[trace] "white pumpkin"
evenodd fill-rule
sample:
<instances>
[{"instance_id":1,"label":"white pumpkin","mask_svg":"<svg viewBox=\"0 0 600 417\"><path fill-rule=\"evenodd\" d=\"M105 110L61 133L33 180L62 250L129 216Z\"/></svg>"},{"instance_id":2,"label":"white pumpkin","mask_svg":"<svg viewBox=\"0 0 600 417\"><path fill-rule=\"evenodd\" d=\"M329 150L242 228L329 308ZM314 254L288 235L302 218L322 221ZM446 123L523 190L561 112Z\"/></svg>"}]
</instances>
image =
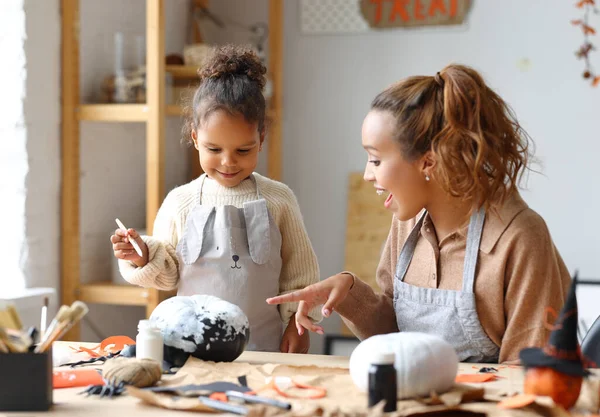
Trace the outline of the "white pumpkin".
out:
<instances>
[{"instance_id":1,"label":"white pumpkin","mask_svg":"<svg viewBox=\"0 0 600 417\"><path fill-rule=\"evenodd\" d=\"M350 373L354 383L363 392L368 392L368 376L371 360L377 353L390 352L395 353L395 366L397 374L397 385L398 399L403 399L428 395L433 391L440 393L446 392L454 385L459 363L457 355L453 347L446 341L436 336L428 334L411 332L400 332L373 336L361 342L352 353L350 360Z\"/></svg>"}]
</instances>

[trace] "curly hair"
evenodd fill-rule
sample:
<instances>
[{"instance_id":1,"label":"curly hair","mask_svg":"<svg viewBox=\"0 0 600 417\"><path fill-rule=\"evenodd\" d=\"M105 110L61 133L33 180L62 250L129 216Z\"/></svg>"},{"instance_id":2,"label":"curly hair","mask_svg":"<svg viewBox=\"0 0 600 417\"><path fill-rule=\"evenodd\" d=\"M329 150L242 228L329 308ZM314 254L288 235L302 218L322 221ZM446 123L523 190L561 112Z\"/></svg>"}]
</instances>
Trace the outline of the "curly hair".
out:
<instances>
[{"instance_id":1,"label":"curly hair","mask_svg":"<svg viewBox=\"0 0 600 417\"><path fill-rule=\"evenodd\" d=\"M509 194L516 190L530 159L530 147L533 143L528 135L518 122L511 108L500 96L487 86L480 74L472 68L461 65L449 65L434 76L413 76L394 84L379 94L372 102L372 109L391 112L396 121L395 138L400 144L404 157L413 162L431 150L437 163L432 174L445 191L453 196L471 202L473 211L482 206L488 207L493 203L502 203Z\"/></svg>"},{"instance_id":2,"label":"curly hair","mask_svg":"<svg viewBox=\"0 0 600 417\"><path fill-rule=\"evenodd\" d=\"M191 145L191 132L198 128L213 112L221 110L233 115L242 115L248 123L257 123L259 132L264 134L266 121L266 102L262 91L266 83L266 68L253 50L247 47L232 45L215 47L206 63L198 72L200 82L185 112L187 118L182 130L183 140Z\"/></svg>"}]
</instances>

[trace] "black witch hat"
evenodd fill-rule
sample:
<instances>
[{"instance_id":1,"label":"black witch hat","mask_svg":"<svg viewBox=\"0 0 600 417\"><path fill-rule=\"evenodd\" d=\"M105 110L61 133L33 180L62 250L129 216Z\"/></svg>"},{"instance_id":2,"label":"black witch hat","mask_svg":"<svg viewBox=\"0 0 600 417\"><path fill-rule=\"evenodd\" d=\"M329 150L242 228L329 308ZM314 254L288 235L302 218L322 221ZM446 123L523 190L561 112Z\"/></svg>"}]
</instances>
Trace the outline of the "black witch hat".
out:
<instances>
[{"instance_id":1,"label":"black witch hat","mask_svg":"<svg viewBox=\"0 0 600 417\"><path fill-rule=\"evenodd\" d=\"M578 320L578 312L576 296L577 276L575 272L567 299L554 325L548 342L546 346L542 348L528 348L521 350L520 355L521 364L527 368L548 367L564 374L576 376L587 376L589 373L585 368L577 336Z\"/></svg>"}]
</instances>

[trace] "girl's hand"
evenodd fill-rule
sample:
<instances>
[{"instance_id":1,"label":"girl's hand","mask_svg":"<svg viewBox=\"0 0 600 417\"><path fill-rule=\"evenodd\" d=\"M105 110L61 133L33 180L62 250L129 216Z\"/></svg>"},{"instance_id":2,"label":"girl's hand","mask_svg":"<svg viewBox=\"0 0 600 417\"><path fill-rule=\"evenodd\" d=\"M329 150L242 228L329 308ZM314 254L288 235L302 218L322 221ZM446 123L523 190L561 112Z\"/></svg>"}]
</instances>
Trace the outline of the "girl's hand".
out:
<instances>
[{"instance_id":1,"label":"girl's hand","mask_svg":"<svg viewBox=\"0 0 600 417\"><path fill-rule=\"evenodd\" d=\"M300 353L304 354L307 353L310 347L310 340L309 333L305 333L302 335L299 334L295 326L295 321L292 316L283 334L280 346L280 351L283 353Z\"/></svg>"},{"instance_id":2,"label":"girl's hand","mask_svg":"<svg viewBox=\"0 0 600 417\"><path fill-rule=\"evenodd\" d=\"M299 336L303 334L305 329L321 334L324 333L323 327L313 324L307 316L309 311L313 308L319 305L323 305L322 312L323 316L329 317L336 307L340 303L344 300L352 287L354 280L353 276L345 273L335 275L315 284L309 286L303 289L286 294L267 299L267 304L279 304L289 302L299 302L298 310L295 316L296 326Z\"/></svg>"},{"instance_id":3,"label":"girl's hand","mask_svg":"<svg viewBox=\"0 0 600 417\"><path fill-rule=\"evenodd\" d=\"M135 229L128 229L127 232L120 229L116 229L110 240L113 245L114 256L117 258L133 262L137 267L142 267L148 263L148 247ZM139 256L130 242L130 239L134 239L141 248L143 256Z\"/></svg>"}]
</instances>

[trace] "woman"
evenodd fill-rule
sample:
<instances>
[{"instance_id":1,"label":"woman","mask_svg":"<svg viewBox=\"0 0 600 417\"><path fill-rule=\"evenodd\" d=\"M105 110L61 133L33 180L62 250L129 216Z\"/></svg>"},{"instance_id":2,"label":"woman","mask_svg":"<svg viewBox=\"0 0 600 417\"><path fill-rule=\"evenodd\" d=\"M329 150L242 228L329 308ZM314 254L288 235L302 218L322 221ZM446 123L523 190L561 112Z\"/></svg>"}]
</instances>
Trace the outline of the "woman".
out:
<instances>
[{"instance_id":1,"label":"woman","mask_svg":"<svg viewBox=\"0 0 600 417\"><path fill-rule=\"evenodd\" d=\"M570 282L569 273L553 243L544 220L522 200L516 188L529 161L529 137L519 125L509 107L472 68L452 64L434 76L414 76L392 85L376 97L363 123L362 143L369 156L364 179L373 183L378 193L389 193L384 205L395 214L377 272L377 282L382 292L376 292L351 272L343 272L298 291L268 299L269 304L300 301L295 323L300 334L306 329L322 333L322 327L314 324L305 315L311 308L323 304L322 313L327 317L335 310L361 339L377 334L401 331L417 331L439 335L454 346L461 361L482 362L515 361L523 347L544 345L549 334L543 324L546 307L561 310Z\"/></svg>"}]
</instances>

